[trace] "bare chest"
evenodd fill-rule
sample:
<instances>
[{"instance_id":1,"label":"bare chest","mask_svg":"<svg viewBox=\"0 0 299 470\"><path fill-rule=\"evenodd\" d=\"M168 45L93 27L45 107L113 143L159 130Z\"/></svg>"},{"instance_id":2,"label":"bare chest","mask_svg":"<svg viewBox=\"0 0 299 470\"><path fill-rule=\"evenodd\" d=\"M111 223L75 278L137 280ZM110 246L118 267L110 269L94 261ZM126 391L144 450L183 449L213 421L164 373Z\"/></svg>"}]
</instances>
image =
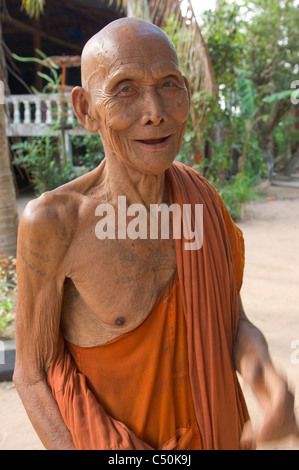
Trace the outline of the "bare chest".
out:
<instances>
[{"instance_id":1,"label":"bare chest","mask_svg":"<svg viewBox=\"0 0 299 470\"><path fill-rule=\"evenodd\" d=\"M107 342L135 328L145 320L154 304L157 297L170 280L176 268L176 259L174 243L172 239L129 239L98 239L95 235L94 222L83 227L76 236L68 254L70 270L68 278L65 283L65 287L62 311L62 323L65 335L68 340L83 347L93 346Z\"/></svg>"}]
</instances>

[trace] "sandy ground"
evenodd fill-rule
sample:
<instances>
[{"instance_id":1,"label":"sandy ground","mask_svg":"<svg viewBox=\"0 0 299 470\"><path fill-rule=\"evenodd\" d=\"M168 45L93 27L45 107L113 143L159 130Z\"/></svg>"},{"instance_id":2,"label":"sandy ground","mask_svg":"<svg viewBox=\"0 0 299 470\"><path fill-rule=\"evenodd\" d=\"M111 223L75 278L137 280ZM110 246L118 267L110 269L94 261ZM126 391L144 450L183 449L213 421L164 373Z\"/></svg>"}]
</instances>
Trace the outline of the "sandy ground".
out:
<instances>
[{"instance_id":1,"label":"sandy ground","mask_svg":"<svg viewBox=\"0 0 299 470\"><path fill-rule=\"evenodd\" d=\"M271 187L264 189L268 197L247 205L243 219L238 224L243 231L246 247L246 264L242 296L245 309L248 316L264 333L268 341L271 354L273 359L280 371L284 374L295 394L295 407L297 416L299 421L299 189L292 189ZM15 389L12 383L5 382L0 384L0 450L37 450L44 449L29 421ZM258 449L293 449L299 450L299 440L288 438L282 441L261 446ZM244 389L248 406L254 423L258 422L261 414L249 390ZM297 341L297 349L292 349L292 344Z\"/></svg>"}]
</instances>

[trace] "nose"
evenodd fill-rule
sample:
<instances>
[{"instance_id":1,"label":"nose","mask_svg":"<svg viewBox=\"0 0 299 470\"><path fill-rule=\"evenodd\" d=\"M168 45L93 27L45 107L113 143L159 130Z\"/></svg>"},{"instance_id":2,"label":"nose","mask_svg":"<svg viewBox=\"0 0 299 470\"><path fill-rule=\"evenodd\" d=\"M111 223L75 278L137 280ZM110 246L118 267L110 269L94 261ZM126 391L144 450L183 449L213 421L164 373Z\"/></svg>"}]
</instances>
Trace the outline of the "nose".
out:
<instances>
[{"instance_id":1,"label":"nose","mask_svg":"<svg viewBox=\"0 0 299 470\"><path fill-rule=\"evenodd\" d=\"M149 89L145 93L143 104L142 121L142 125L150 126L150 125L154 126L158 126L163 123L167 122L167 116L164 107L162 98L159 95L155 89Z\"/></svg>"}]
</instances>

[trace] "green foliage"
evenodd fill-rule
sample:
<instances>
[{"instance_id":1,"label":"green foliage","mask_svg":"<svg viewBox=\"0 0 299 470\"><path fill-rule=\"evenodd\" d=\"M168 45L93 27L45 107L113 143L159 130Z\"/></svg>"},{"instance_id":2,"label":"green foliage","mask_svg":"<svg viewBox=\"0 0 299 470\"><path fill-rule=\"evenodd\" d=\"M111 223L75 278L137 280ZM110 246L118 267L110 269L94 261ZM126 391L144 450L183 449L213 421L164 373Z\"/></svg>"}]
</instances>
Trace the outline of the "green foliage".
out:
<instances>
[{"instance_id":1,"label":"green foliage","mask_svg":"<svg viewBox=\"0 0 299 470\"><path fill-rule=\"evenodd\" d=\"M89 171L93 169L100 164L100 163L104 158L104 151L102 143L99 134L86 134L83 136L71 136L74 152L73 158L75 166L80 166Z\"/></svg>"},{"instance_id":2,"label":"green foliage","mask_svg":"<svg viewBox=\"0 0 299 470\"><path fill-rule=\"evenodd\" d=\"M61 160L60 155L61 151L59 138L54 135L55 130L51 130L47 135L32 138L18 144L13 145L12 148L15 152L17 156L14 160L14 164L18 164L25 169L29 174L33 184L36 196L40 195L44 192L55 188L73 179L77 176L70 162L65 162Z\"/></svg>"},{"instance_id":3,"label":"green foliage","mask_svg":"<svg viewBox=\"0 0 299 470\"><path fill-rule=\"evenodd\" d=\"M293 92L292 90L285 90L275 93L274 93L263 98L263 102L266 103L271 104L284 99L286 98L290 98Z\"/></svg>"},{"instance_id":4,"label":"green foliage","mask_svg":"<svg viewBox=\"0 0 299 470\"><path fill-rule=\"evenodd\" d=\"M256 178L251 178L247 176L243 173L239 173L231 178L228 182L226 182L217 188L217 181L215 185L218 191L230 213L231 217L236 220L242 215L242 204L248 200L252 200L257 198L256 186Z\"/></svg>"},{"instance_id":5,"label":"green foliage","mask_svg":"<svg viewBox=\"0 0 299 470\"><path fill-rule=\"evenodd\" d=\"M198 153L204 156L194 167L210 180L219 190L234 217L238 217L241 203L254 195L254 186L259 178L268 176L266 161L274 147L273 161L281 152L285 163L289 160L290 148L296 146L296 134L295 121L290 119L288 112L291 108L291 83L297 78L299 57L298 46L299 41L298 18L298 8L295 0L253 0L233 1L219 0L215 11L209 10L204 13L200 25L202 33L209 50L218 89L218 97L211 99L208 106L203 110L200 99L196 103L196 112L204 116L201 126L201 146L196 148L196 143L189 122L181 156L186 163L193 164ZM197 99L196 94L192 99Z\"/></svg>"},{"instance_id":6,"label":"green foliage","mask_svg":"<svg viewBox=\"0 0 299 470\"><path fill-rule=\"evenodd\" d=\"M64 117L62 112L61 122L56 124L51 127L46 135L30 138L12 146L16 156L13 163L19 165L26 170L33 184L36 196L40 195L44 192L54 189L61 185L70 181L84 173L96 167L104 157L104 151L99 135L87 134L83 136L72 136L71 140L73 144L75 152L75 166L81 166L81 170L75 170L73 164L65 158L64 135L62 130ZM40 57L22 58L13 53L13 57L17 60L25 62L34 62L40 64L48 70L48 73L38 72L39 75L45 80L46 84L42 93L61 93L61 76L58 72L59 67L41 51L37 49L36 51ZM32 87L35 94L40 94L36 89Z\"/></svg>"},{"instance_id":7,"label":"green foliage","mask_svg":"<svg viewBox=\"0 0 299 470\"><path fill-rule=\"evenodd\" d=\"M26 170L33 184L36 196L40 195L47 190L51 190L77 177L70 162L64 160L61 156L64 152L62 139L63 135L59 130L59 124L52 126L46 135L32 138L11 146L16 156L13 163L19 165ZM33 57L25 58L12 54L16 60L24 62L34 62L48 69L48 74L39 71L38 74L47 82L42 93L55 93L60 91L61 75L58 74L59 67L41 51L36 49L37 54L41 57ZM36 94L40 94L33 86L32 91Z\"/></svg>"},{"instance_id":8,"label":"green foliage","mask_svg":"<svg viewBox=\"0 0 299 470\"><path fill-rule=\"evenodd\" d=\"M12 301L7 298L3 298L5 299L0 300L0 334L4 334L3 333L8 325L12 322L13 318L12 312L13 306L13 305Z\"/></svg>"},{"instance_id":9,"label":"green foliage","mask_svg":"<svg viewBox=\"0 0 299 470\"><path fill-rule=\"evenodd\" d=\"M36 196L40 195L44 192L54 189L63 184L68 182L81 175L85 172L93 169L104 159L104 152L102 143L99 135L91 134L87 134L83 136L72 136L71 138L74 148L74 165L69 161L61 158L61 137L53 127L47 135L32 138L12 146L16 156L14 160L14 164L18 164L27 171L33 184ZM81 169L75 168L73 166L81 167Z\"/></svg>"},{"instance_id":10,"label":"green foliage","mask_svg":"<svg viewBox=\"0 0 299 470\"><path fill-rule=\"evenodd\" d=\"M210 9L204 13L202 29L203 35L208 47L215 74L216 81L218 85L224 84L227 89L235 89L237 83L238 71L243 65L244 49L246 49L246 34L244 30L244 22L239 18L240 6L235 2L229 2L222 0L218 2L218 7L213 13ZM226 91L224 91L223 95L226 95Z\"/></svg>"},{"instance_id":11,"label":"green foliage","mask_svg":"<svg viewBox=\"0 0 299 470\"><path fill-rule=\"evenodd\" d=\"M11 295L17 291L16 264L15 258L11 257L5 257L1 256L0 259L0 335L3 335L7 326L12 322L14 318L15 302L15 296Z\"/></svg>"},{"instance_id":12,"label":"green foliage","mask_svg":"<svg viewBox=\"0 0 299 470\"><path fill-rule=\"evenodd\" d=\"M257 108L257 92L252 81L245 77L246 72L242 70L239 70L239 75L237 78L237 89L240 99L238 104L241 108L242 112L245 116L252 116L255 112Z\"/></svg>"},{"instance_id":13,"label":"green foliage","mask_svg":"<svg viewBox=\"0 0 299 470\"><path fill-rule=\"evenodd\" d=\"M36 74L45 80L46 84L41 93L55 93L60 92L60 86L62 78L62 74L58 74L59 67L39 49L35 49L35 52L41 57L30 57L26 58L18 56L17 54L13 53L12 56L15 60L22 62L32 62L37 63L44 68L48 70L48 74L40 71ZM33 85L31 88L35 94L39 94L39 92Z\"/></svg>"}]
</instances>

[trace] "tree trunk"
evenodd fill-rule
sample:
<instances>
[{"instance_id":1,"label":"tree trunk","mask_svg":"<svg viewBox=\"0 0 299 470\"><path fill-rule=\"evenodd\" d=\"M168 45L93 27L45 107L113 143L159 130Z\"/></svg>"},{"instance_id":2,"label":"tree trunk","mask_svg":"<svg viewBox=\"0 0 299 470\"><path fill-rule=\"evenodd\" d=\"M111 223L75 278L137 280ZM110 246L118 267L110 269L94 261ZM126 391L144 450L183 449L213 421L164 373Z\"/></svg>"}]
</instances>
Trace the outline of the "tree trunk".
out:
<instances>
[{"instance_id":1,"label":"tree trunk","mask_svg":"<svg viewBox=\"0 0 299 470\"><path fill-rule=\"evenodd\" d=\"M273 145L271 140L270 139L265 147L260 147L263 151L265 161L267 168L267 175L270 182L272 182L274 177L274 162L273 149Z\"/></svg>"},{"instance_id":2,"label":"tree trunk","mask_svg":"<svg viewBox=\"0 0 299 470\"><path fill-rule=\"evenodd\" d=\"M295 172L298 167L299 169L299 157L298 140L296 139L291 143L290 148L291 159L288 161L285 167L284 172L285 175L291 177L294 172ZM299 110L298 106L293 106L292 110L291 111L291 116L294 120L294 124L293 124L291 129L290 132L295 131L298 136L299 134Z\"/></svg>"},{"instance_id":3,"label":"tree trunk","mask_svg":"<svg viewBox=\"0 0 299 470\"><path fill-rule=\"evenodd\" d=\"M271 182L273 180L274 166L273 141L273 134L276 127L284 116L289 110L291 106L291 102L288 100L280 100L273 108L268 118L265 123L261 118L263 113L263 107L258 111L257 115L256 124L254 128L259 135L259 146L264 155L265 161L267 168L268 178Z\"/></svg>"},{"instance_id":4,"label":"tree trunk","mask_svg":"<svg viewBox=\"0 0 299 470\"><path fill-rule=\"evenodd\" d=\"M148 4L147 0L127 0L127 16L130 17L138 17L150 21L150 17L149 13Z\"/></svg>"},{"instance_id":5,"label":"tree trunk","mask_svg":"<svg viewBox=\"0 0 299 470\"><path fill-rule=\"evenodd\" d=\"M284 174L287 176L291 177L292 175L299 166L299 149L292 157L290 161L287 164L285 168Z\"/></svg>"},{"instance_id":6,"label":"tree trunk","mask_svg":"<svg viewBox=\"0 0 299 470\"><path fill-rule=\"evenodd\" d=\"M4 254L6 256L10 255L15 256L16 252L18 217L16 195L10 159L10 155L8 141L6 133L5 106L4 104L0 104L0 255ZM5 59L2 44L2 31L1 20L0 22L0 79L3 83L5 76Z\"/></svg>"},{"instance_id":7,"label":"tree trunk","mask_svg":"<svg viewBox=\"0 0 299 470\"><path fill-rule=\"evenodd\" d=\"M9 148L6 133L5 114L4 105L0 105L0 256L3 252L5 256L11 255L16 256L17 227L18 225L18 218L15 188L11 168L11 164L9 154Z\"/></svg>"}]
</instances>

